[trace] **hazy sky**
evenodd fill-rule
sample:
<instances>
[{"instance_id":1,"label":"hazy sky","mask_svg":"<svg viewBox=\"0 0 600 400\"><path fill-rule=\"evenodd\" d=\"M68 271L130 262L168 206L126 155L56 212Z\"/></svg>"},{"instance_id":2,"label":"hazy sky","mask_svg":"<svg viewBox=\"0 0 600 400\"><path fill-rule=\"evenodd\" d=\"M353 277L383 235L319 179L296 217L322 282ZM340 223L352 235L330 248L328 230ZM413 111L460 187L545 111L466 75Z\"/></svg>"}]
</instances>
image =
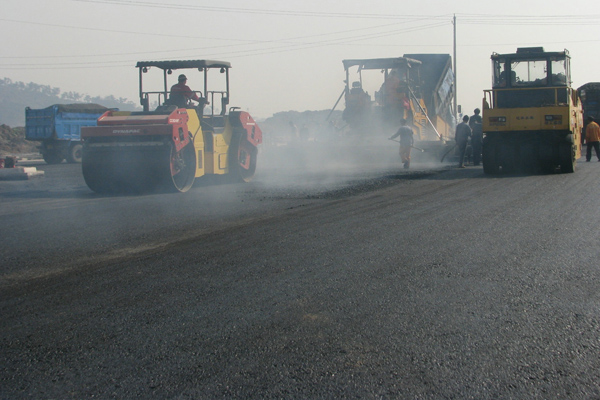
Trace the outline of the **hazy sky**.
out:
<instances>
[{"instance_id":1,"label":"hazy sky","mask_svg":"<svg viewBox=\"0 0 600 400\"><path fill-rule=\"evenodd\" d=\"M309 0L295 1L271 0L1 0L2 8L0 19L0 77L58 87L62 92L73 91L92 95L124 97L138 103L138 77L135 62L144 60L212 59L232 62L231 106L240 106L259 118L266 118L276 112L291 110L319 110L331 108L342 91L344 75L342 60L349 58L397 57L407 53L453 53L453 14L457 19L457 56L458 102L469 112L481 104L482 90L490 87L490 56L492 52L503 53L514 52L518 46L543 46L549 51L569 50L572 57L572 76L575 88L589 81L600 81L600 1L512 0L477 2L463 0L449 1L406 1L372 0L367 1ZM195 77L190 76L189 85L195 88Z\"/></svg>"}]
</instances>

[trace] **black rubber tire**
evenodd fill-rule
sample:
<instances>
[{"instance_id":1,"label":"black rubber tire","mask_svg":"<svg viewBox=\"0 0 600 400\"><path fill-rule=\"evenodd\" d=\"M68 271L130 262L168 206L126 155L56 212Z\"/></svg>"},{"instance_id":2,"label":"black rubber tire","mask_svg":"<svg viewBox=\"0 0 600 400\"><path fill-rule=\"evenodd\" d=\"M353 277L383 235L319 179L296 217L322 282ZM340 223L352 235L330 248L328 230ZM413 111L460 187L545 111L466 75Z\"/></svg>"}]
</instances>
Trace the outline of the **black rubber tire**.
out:
<instances>
[{"instance_id":1,"label":"black rubber tire","mask_svg":"<svg viewBox=\"0 0 600 400\"><path fill-rule=\"evenodd\" d=\"M243 182L250 182L255 174L257 162L258 149L242 137L241 132L235 132L229 150L229 172L232 181Z\"/></svg>"},{"instance_id":2,"label":"black rubber tire","mask_svg":"<svg viewBox=\"0 0 600 400\"><path fill-rule=\"evenodd\" d=\"M167 181L163 184L164 191L181 192L187 192L192 186L194 182L197 162L193 142L190 141L189 144L182 149L177 153L173 147L171 149L169 159L169 177L164 179Z\"/></svg>"},{"instance_id":3,"label":"black rubber tire","mask_svg":"<svg viewBox=\"0 0 600 400\"><path fill-rule=\"evenodd\" d=\"M511 144L507 143L501 143L498 148L497 153L498 160L503 172L510 174L515 172L517 168L516 150Z\"/></svg>"},{"instance_id":4,"label":"black rubber tire","mask_svg":"<svg viewBox=\"0 0 600 400\"><path fill-rule=\"evenodd\" d=\"M499 166L498 162L497 153L496 143L491 141L483 143L482 150L482 157L483 169L485 174L499 174Z\"/></svg>"},{"instance_id":5,"label":"black rubber tire","mask_svg":"<svg viewBox=\"0 0 600 400\"><path fill-rule=\"evenodd\" d=\"M538 151L539 166L543 174L554 174L557 166L557 161L555 153L556 148L554 144L546 142L540 143Z\"/></svg>"},{"instance_id":6,"label":"black rubber tire","mask_svg":"<svg viewBox=\"0 0 600 400\"><path fill-rule=\"evenodd\" d=\"M575 150L572 144L568 143L561 143L559 149L560 165L560 169L561 173L571 173L575 172L576 168Z\"/></svg>"},{"instance_id":7,"label":"black rubber tire","mask_svg":"<svg viewBox=\"0 0 600 400\"><path fill-rule=\"evenodd\" d=\"M60 152L54 151L47 151L43 154L43 158L46 163L49 164L53 165L54 164L61 164L64 158L63 156Z\"/></svg>"},{"instance_id":8,"label":"black rubber tire","mask_svg":"<svg viewBox=\"0 0 600 400\"><path fill-rule=\"evenodd\" d=\"M67 162L70 163L81 163L82 161L82 144L80 143L75 143L70 146L67 156Z\"/></svg>"},{"instance_id":9,"label":"black rubber tire","mask_svg":"<svg viewBox=\"0 0 600 400\"><path fill-rule=\"evenodd\" d=\"M518 167L518 171L524 173L537 173L539 170L539 160L538 153L536 147L534 143L530 142L531 143L523 143L519 146Z\"/></svg>"}]
</instances>

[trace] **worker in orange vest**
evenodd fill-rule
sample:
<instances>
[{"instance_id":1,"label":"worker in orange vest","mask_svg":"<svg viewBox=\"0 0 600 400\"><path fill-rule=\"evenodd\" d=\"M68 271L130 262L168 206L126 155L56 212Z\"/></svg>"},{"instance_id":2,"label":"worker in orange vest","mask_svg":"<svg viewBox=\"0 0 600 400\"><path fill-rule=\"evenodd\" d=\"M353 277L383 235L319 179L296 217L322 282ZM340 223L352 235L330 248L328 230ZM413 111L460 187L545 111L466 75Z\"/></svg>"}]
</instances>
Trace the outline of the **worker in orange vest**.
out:
<instances>
[{"instance_id":1,"label":"worker in orange vest","mask_svg":"<svg viewBox=\"0 0 600 400\"><path fill-rule=\"evenodd\" d=\"M591 159L592 153L592 146L595 150L599 162L600 160L600 126L595 122L593 117L589 116L587 119L588 123L585 130L586 142L587 145L586 160L588 163Z\"/></svg>"},{"instance_id":2,"label":"worker in orange vest","mask_svg":"<svg viewBox=\"0 0 600 400\"><path fill-rule=\"evenodd\" d=\"M400 135L400 148L399 153L405 169L409 169L411 157L410 158L411 149L414 143L414 133L412 129L408 125L406 119L401 119L400 123L401 125L399 129L389 140L392 140Z\"/></svg>"}]
</instances>

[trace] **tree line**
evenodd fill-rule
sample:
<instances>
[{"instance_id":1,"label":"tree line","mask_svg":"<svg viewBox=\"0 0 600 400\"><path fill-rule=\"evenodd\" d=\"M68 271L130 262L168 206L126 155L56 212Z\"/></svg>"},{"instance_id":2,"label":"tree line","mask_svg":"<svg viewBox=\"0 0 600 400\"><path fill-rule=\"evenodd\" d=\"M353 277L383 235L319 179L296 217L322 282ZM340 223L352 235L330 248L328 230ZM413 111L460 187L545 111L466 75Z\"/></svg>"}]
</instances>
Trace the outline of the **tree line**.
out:
<instances>
[{"instance_id":1,"label":"tree line","mask_svg":"<svg viewBox=\"0 0 600 400\"><path fill-rule=\"evenodd\" d=\"M135 110L139 108L136 103L125 98L117 98L111 95L106 97L96 96L69 91L70 92L63 92L58 88L34 83L14 82L8 78L0 79L0 124L11 126L25 126L25 107L35 108L44 108L56 104L85 103L95 103L110 108L117 108L121 110Z\"/></svg>"}]
</instances>

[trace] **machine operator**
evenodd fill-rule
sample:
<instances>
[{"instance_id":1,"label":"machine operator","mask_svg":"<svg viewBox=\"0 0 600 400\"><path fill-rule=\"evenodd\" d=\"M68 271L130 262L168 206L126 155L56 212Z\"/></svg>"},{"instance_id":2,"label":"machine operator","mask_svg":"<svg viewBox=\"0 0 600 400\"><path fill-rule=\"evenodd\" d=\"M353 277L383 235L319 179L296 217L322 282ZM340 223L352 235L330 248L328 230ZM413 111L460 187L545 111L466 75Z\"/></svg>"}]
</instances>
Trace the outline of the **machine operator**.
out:
<instances>
[{"instance_id":1,"label":"machine operator","mask_svg":"<svg viewBox=\"0 0 600 400\"><path fill-rule=\"evenodd\" d=\"M201 107L209 103L202 97L199 97L190 87L186 85L187 78L184 74L180 74L178 78L178 83L171 87L170 98L171 103L176 105L179 107L185 108L190 100L194 100L198 102Z\"/></svg>"}]
</instances>

